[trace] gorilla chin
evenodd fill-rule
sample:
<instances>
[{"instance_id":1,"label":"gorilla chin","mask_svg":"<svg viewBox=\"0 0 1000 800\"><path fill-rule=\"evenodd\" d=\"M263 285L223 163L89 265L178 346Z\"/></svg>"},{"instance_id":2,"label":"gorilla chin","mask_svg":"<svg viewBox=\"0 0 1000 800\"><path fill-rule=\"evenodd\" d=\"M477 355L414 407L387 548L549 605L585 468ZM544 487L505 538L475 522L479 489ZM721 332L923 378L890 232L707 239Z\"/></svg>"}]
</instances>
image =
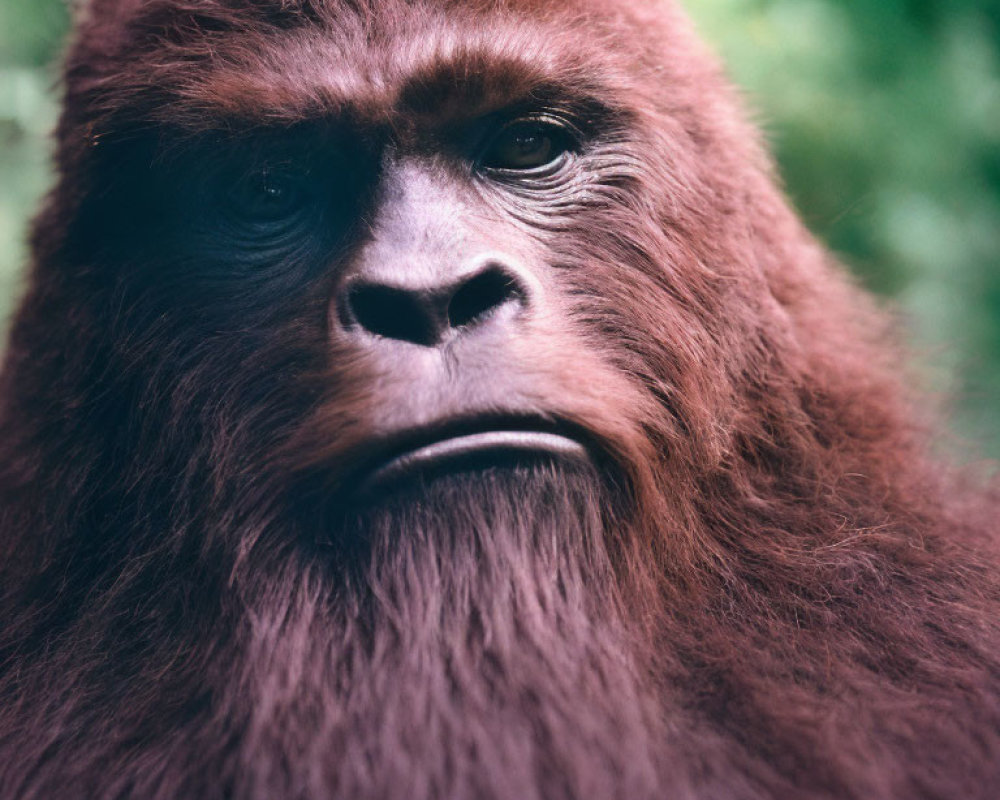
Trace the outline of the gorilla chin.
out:
<instances>
[{"instance_id":1,"label":"gorilla chin","mask_svg":"<svg viewBox=\"0 0 1000 800\"><path fill-rule=\"evenodd\" d=\"M562 531L571 519L597 533L605 528L610 510L620 508L628 494L616 488L622 485L620 472L597 446L593 437L573 426L530 417L508 416L477 418L401 433L369 444L370 456L342 482L329 505L327 529L337 530L341 541L370 541L372 531L464 531L471 525L491 531L515 530L528 536L548 528Z\"/></svg>"},{"instance_id":2,"label":"gorilla chin","mask_svg":"<svg viewBox=\"0 0 1000 800\"><path fill-rule=\"evenodd\" d=\"M590 463L577 459L551 458L548 452L478 454L472 458L401 476L357 499L353 505L339 507L337 528L349 536L391 525L398 532L417 528L449 532L480 526L494 533L508 529L563 531L573 518L601 530L609 508L613 508L606 483Z\"/></svg>"}]
</instances>

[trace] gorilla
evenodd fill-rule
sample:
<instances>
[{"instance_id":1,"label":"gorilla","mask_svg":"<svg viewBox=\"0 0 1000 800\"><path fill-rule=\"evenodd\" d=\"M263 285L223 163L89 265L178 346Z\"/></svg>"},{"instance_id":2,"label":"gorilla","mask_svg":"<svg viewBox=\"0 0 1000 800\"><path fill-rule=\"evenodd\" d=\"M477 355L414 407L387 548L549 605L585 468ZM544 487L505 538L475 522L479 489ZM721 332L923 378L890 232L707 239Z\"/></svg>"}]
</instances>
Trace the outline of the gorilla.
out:
<instances>
[{"instance_id":1,"label":"gorilla","mask_svg":"<svg viewBox=\"0 0 1000 800\"><path fill-rule=\"evenodd\" d=\"M81 5L64 67L54 186L34 224L28 289L15 319L0 381L0 798L547 800L976 799L1000 797L1000 493L932 455L933 426L905 385L889 320L806 231L780 192L771 162L731 88L673 0L91 0Z\"/></svg>"}]
</instances>

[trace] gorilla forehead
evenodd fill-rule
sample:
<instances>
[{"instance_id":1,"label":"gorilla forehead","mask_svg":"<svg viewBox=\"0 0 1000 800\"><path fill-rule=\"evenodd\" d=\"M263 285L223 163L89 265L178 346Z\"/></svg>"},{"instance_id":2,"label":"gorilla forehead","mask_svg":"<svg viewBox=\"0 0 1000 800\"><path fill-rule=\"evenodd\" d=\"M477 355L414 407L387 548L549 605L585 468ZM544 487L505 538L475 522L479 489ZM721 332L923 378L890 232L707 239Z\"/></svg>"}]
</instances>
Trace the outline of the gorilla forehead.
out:
<instances>
[{"instance_id":1,"label":"gorilla forehead","mask_svg":"<svg viewBox=\"0 0 1000 800\"><path fill-rule=\"evenodd\" d=\"M606 13L570 2L512 3L393 2L374 4L330 0L311 2L204 2L190 5L154 0L110 22L104 17L98 25L118 30L83 31L83 39L101 43L98 58L89 52L88 70L98 73L69 78L71 91L99 112L148 117L198 129L238 119L276 124L347 112L363 121L410 118L415 114L482 113L536 93L559 91L579 97L622 98L629 76L636 74L636 55L617 65L614 48L580 51L576 28L586 28L589 39L600 35Z\"/></svg>"}]
</instances>

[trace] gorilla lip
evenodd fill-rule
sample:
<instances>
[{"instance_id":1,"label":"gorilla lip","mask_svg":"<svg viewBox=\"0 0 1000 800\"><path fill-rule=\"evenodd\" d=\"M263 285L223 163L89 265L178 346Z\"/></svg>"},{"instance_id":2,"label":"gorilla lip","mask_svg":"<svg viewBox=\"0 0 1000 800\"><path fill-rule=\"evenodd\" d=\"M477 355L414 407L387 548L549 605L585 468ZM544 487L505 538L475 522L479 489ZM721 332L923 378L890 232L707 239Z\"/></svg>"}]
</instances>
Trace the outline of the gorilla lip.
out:
<instances>
[{"instance_id":1,"label":"gorilla lip","mask_svg":"<svg viewBox=\"0 0 1000 800\"><path fill-rule=\"evenodd\" d=\"M355 493L370 494L410 477L466 469L481 469L504 464L513 464L542 459L552 459L583 464L592 461L589 451L576 433L563 426L535 419L514 418L506 419L473 420L462 425L407 431L394 438L377 458L369 462L354 485Z\"/></svg>"}]
</instances>

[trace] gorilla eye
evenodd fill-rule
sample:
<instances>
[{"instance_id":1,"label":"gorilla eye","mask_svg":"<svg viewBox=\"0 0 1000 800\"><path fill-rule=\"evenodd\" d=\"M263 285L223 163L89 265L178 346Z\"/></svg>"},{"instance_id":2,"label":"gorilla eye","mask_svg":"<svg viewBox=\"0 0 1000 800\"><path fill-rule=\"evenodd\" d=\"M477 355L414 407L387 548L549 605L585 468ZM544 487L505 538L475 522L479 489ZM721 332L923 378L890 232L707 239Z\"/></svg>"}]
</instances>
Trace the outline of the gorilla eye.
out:
<instances>
[{"instance_id":1,"label":"gorilla eye","mask_svg":"<svg viewBox=\"0 0 1000 800\"><path fill-rule=\"evenodd\" d=\"M548 167L560 166L573 147L575 141L566 127L553 121L536 119L516 121L504 127L490 143L480 163L485 169L511 171L530 171Z\"/></svg>"},{"instance_id":2,"label":"gorilla eye","mask_svg":"<svg viewBox=\"0 0 1000 800\"><path fill-rule=\"evenodd\" d=\"M260 170L241 178L229 191L230 206L236 214L251 221L260 222L278 221L290 215L300 208L304 201L304 192L300 181L293 176L273 172L269 170Z\"/></svg>"}]
</instances>

